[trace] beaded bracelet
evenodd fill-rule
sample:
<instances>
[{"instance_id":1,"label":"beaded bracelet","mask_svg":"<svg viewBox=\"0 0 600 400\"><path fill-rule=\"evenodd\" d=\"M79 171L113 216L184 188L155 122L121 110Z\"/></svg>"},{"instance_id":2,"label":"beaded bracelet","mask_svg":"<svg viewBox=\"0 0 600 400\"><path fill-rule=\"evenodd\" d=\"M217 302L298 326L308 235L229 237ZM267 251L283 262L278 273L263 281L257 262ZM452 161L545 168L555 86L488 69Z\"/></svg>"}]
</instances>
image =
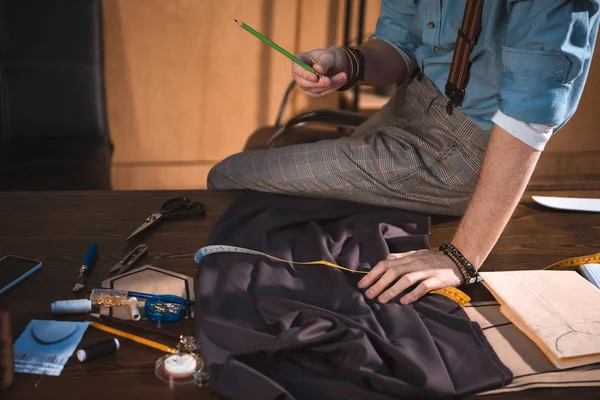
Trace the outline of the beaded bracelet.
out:
<instances>
[{"instance_id":1,"label":"beaded bracelet","mask_svg":"<svg viewBox=\"0 0 600 400\"><path fill-rule=\"evenodd\" d=\"M450 243L443 243L439 249L446 255L450 257L461 270L461 274L462 272L461 265L468 273L468 279L465 279L465 284L470 284L482 281L481 278L477 271L474 267L462 254L455 246Z\"/></svg>"},{"instance_id":2,"label":"beaded bracelet","mask_svg":"<svg viewBox=\"0 0 600 400\"><path fill-rule=\"evenodd\" d=\"M364 76L365 62L364 56L360 50L356 48L346 47L341 47L344 51L348 59L350 69L348 77L347 83L338 89L338 91L344 91L354 86L359 80L364 80Z\"/></svg>"},{"instance_id":3,"label":"beaded bracelet","mask_svg":"<svg viewBox=\"0 0 600 400\"><path fill-rule=\"evenodd\" d=\"M460 262L451 252L448 252L444 254L447 256L456 264L459 269L462 276L463 282L463 284L467 284L471 279L471 277L468 272L465 268Z\"/></svg>"}]
</instances>

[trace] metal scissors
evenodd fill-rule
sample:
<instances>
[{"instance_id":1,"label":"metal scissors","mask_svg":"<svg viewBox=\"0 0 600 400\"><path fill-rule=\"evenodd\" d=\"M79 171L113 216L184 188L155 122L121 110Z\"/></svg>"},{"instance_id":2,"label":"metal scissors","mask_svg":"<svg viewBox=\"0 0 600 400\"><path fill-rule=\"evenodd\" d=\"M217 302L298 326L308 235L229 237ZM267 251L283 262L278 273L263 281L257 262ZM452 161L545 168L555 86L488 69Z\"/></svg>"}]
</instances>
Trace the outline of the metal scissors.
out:
<instances>
[{"instance_id":1,"label":"metal scissors","mask_svg":"<svg viewBox=\"0 0 600 400\"><path fill-rule=\"evenodd\" d=\"M186 217L194 215L202 215L206 213L206 208L204 204L196 201L193 201L186 197L175 197L165 202L162 206L160 212L151 214L124 242L128 241L134 237L156 225L161 219L172 219Z\"/></svg>"},{"instance_id":2,"label":"metal scissors","mask_svg":"<svg viewBox=\"0 0 600 400\"><path fill-rule=\"evenodd\" d=\"M119 275L125 272L139 259L148 251L148 246L144 244L140 244L114 266L109 270L109 275L118 270L118 275Z\"/></svg>"}]
</instances>

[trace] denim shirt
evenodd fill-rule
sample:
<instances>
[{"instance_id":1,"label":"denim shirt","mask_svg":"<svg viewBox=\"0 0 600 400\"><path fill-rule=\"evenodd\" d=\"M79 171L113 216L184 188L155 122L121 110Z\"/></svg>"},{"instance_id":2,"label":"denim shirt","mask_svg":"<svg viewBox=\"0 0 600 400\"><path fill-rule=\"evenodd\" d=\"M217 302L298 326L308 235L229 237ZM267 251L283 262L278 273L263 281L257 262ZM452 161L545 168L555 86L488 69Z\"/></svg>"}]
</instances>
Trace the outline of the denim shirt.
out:
<instances>
[{"instance_id":1,"label":"denim shirt","mask_svg":"<svg viewBox=\"0 0 600 400\"><path fill-rule=\"evenodd\" d=\"M470 75L463 104L459 109L487 132L493 127L492 118L499 110L507 116L529 124L552 124L560 128L575 112L587 78L598 30L600 0L484 0L480 34L471 54ZM450 68L458 30L461 26L466 0L382 0L381 11L373 37L381 39L393 45L433 81L443 94Z\"/></svg>"}]
</instances>

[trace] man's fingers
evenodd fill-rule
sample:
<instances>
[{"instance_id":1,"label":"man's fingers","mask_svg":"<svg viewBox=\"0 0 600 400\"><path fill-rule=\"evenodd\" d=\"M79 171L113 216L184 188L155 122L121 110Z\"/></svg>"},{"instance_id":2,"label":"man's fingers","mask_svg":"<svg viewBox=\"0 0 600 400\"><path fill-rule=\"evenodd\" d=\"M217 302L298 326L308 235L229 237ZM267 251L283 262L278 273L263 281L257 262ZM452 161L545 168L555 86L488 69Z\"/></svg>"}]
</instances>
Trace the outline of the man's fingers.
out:
<instances>
[{"instance_id":1,"label":"man's fingers","mask_svg":"<svg viewBox=\"0 0 600 400\"><path fill-rule=\"evenodd\" d=\"M298 82L298 78L311 83L316 83L319 79L319 78L316 74L311 72L307 70L301 66L295 63L293 63L292 70L292 75L294 79Z\"/></svg>"},{"instance_id":2,"label":"man's fingers","mask_svg":"<svg viewBox=\"0 0 600 400\"><path fill-rule=\"evenodd\" d=\"M325 76L333 65L335 60L333 54L327 51L319 50L314 50L309 53L300 53L296 56L299 58L319 73ZM293 72L303 77L307 80L312 82L316 82L317 75L305 69L300 65L294 62L293 68Z\"/></svg>"},{"instance_id":3,"label":"man's fingers","mask_svg":"<svg viewBox=\"0 0 600 400\"><path fill-rule=\"evenodd\" d=\"M310 90L314 92L315 91L311 89L319 89L319 91L323 91L328 89L331 85L331 78L327 77L322 77L317 81L310 81L299 75L295 75L295 80L299 87L305 90ZM315 76L317 75L311 74Z\"/></svg>"},{"instance_id":4,"label":"man's fingers","mask_svg":"<svg viewBox=\"0 0 600 400\"><path fill-rule=\"evenodd\" d=\"M335 59L333 54L329 51L325 51L313 57L310 53L309 56L313 60L313 68L318 72L322 74L326 74L331 68L334 64Z\"/></svg>"},{"instance_id":5,"label":"man's fingers","mask_svg":"<svg viewBox=\"0 0 600 400\"><path fill-rule=\"evenodd\" d=\"M302 85L307 82L304 81L299 85L305 92L309 97L314 98L320 98L328 95L338 90L342 86L346 83L346 73L341 73L331 78L325 77L321 78L320 82L322 81L327 82L327 80L330 80L331 84L325 88L315 87L302 87Z\"/></svg>"},{"instance_id":6,"label":"man's fingers","mask_svg":"<svg viewBox=\"0 0 600 400\"><path fill-rule=\"evenodd\" d=\"M320 78L315 74L307 70L296 62L292 62L292 71L293 75L300 77L310 82L317 82ZM315 63L311 56L307 53L300 53L296 56L307 64L312 66Z\"/></svg>"},{"instance_id":7,"label":"man's fingers","mask_svg":"<svg viewBox=\"0 0 600 400\"><path fill-rule=\"evenodd\" d=\"M396 259L400 259L411 255L415 253L417 251L408 251L410 252L398 253L391 253L385 258L388 260Z\"/></svg>"},{"instance_id":8,"label":"man's fingers","mask_svg":"<svg viewBox=\"0 0 600 400\"><path fill-rule=\"evenodd\" d=\"M440 280L436 277L432 277L423 281L413 290L401 298L400 301L403 304L408 304L412 303L420 298L430 291L437 289L441 289L442 285L440 284Z\"/></svg>"},{"instance_id":9,"label":"man's fingers","mask_svg":"<svg viewBox=\"0 0 600 400\"><path fill-rule=\"evenodd\" d=\"M306 93L309 97L316 98L320 98L328 95L338 90L341 85L339 86L335 86L328 89L322 92L316 93L306 92Z\"/></svg>"},{"instance_id":10,"label":"man's fingers","mask_svg":"<svg viewBox=\"0 0 600 400\"><path fill-rule=\"evenodd\" d=\"M359 288L365 288L369 286L382 276L386 272L388 268L388 264L382 261L375 265L357 284Z\"/></svg>"},{"instance_id":11,"label":"man's fingers","mask_svg":"<svg viewBox=\"0 0 600 400\"><path fill-rule=\"evenodd\" d=\"M328 79L330 83L326 88L322 88L314 87L316 88L311 88L310 92L314 94L320 94L331 93L333 88L333 90L339 89L342 85L346 83L347 78L345 73L340 73L330 78L326 77L322 77L319 81L327 82Z\"/></svg>"},{"instance_id":12,"label":"man's fingers","mask_svg":"<svg viewBox=\"0 0 600 400\"><path fill-rule=\"evenodd\" d=\"M302 52L296 55L297 57L309 65L313 65L317 63L315 56L317 56L324 50L318 49L314 50L310 51L312 52Z\"/></svg>"},{"instance_id":13,"label":"man's fingers","mask_svg":"<svg viewBox=\"0 0 600 400\"><path fill-rule=\"evenodd\" d=\"M391 300L410 287L418 282L428 278L429 276L428 272L423 270L419 270L405 274L392 286L382 294L379 296L378 301L381 303L386 303Z\"/></svg>"},{"instance_id":14,"label":"man's fingers","mask_svg":"<svg viewBox=\"0 0 600 400\"><path fill-rule=\"evenodd\" d=\"M345 72L341 72L337 74L330 78L330 84L333 88L334 87L338 88L344 85L347 81L347 75ZM327 78L328 77L322 77L321 80L323 80Z\"/></svg>"},{"instance_id":15,"label":"man's fingers","mask_svg":"<svg viewBox=\"0 0 600 400\"><path fill-rule=\"evenodd\" d=\"M385 290L395 281L398 279L399 275L398 271L393 268L389 268L378 281L375 283L365 292L365 296L370 299L372 299L378 296Z\"/></svg>"},{"instance_id":16,"label":"man's fingers","mask_svg":"<svg viewBox=\"0 0 600 400\"><path fill-rule=\"evenodd\" d=\"M313 66L312 67L318 72L323 75L327 74L328 71L330 67L327 65L330 63L324 62L318 62L320 63L313 64Z\"/></svg>"},{"instance_id":17,"label":"man's fingers","mask_svg":"<svg viewBox=\"0 0 600 400\"><path fill-rule=\"evenodd\" d=\"M324 76L319 76L305 69L297 63L293 63L292 68L292 75L298 86L304 90L309 97L316 98L323 97L336 91L347 82L347 74L340 72L331 77L326 76L327 72L334 66L335 60L335 54L328 50L317 49L310 52L297 54L297 57L307 64L312 66L316 71Z\"/></svg>"},{"instance_id":18,"label":"man's fingers","mask_svg":"<svg viewBox=\"0 0 600 400\"><path fill-rule=\"evenodd\" d=\"M306 79L302 76L298 75L295 76L296 83L304 90L311 89L321 89L316 91L313 91L313 93L319 93L328 90L332 87L340 87L347 82L347 77L346 73L342 72L337 74L332 77L322 77L317 81L311 81Z\"/></svg>"},{"instance_id":19,"label":"man's fingers","mask_svg":"<svg viewBox=\"0 0 600 400\"><path fill-rule=\"evenodd\" d=\"M404 260L400 259L396 260L385 260L380 262L362 279L358 283L358 288L365 288L371 285L381 276L389 269L402 270L402 273L407 273L418 268L416 264L407 269L407 267L413 262L408 258ZM398 276L402 274L399 272Z\"/></svg>"}]
</instances>

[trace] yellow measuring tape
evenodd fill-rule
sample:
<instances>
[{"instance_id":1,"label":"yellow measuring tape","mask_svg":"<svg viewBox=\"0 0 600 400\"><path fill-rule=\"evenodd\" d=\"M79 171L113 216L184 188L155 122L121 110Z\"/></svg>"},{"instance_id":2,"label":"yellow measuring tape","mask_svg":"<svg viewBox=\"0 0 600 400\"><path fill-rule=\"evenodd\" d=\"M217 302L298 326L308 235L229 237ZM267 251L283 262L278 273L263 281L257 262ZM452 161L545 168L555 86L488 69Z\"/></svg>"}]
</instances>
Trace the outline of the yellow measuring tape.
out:
<instances>
[{"instance_id":1,"label":"yellow measuring tape","mask_svg":"<svg viewBox=\"0 0 600 400\"><path fill-rule=\"evenodd\" d=\"M210 245L212 246L201 247L196 253L195 260L199 265L204 257L210 254L227 252L242 253L263 256L274 261L302 265L325 265L353 273L366 274L370 271L356 271L325 260L310 261L304 262L294 261L282 259L262 252L241 247L224 245ZM470 297L458 289L453 287L442 288L428 292L442 295L456 302L462 307L470 301Z\"/></svg>"},{"instance_id":2,"label":"yellow measuring tape","mask_svg":"<svg viewBox=\"0 0 600 400\"><path fill-rule=\"evenodd\" d=\"M543 269L553 270L575 268L585 264L592 263L600 263L600 253L596 253L591 255L576 257L563 260L553 264Z\"/></svg>"},{"instance_id":3,"label":"yellow measuring tape","mask_svg":"<svg viewBox=\"0 0 600 400\"><path fill-rule=\"evenodd\" d=\"M458 289L454 287L446 287L448 288L439 289L430 291L430 293L434 293L439 294L445 296L449 298L458 304L463 307L472 300L466 293L465 293Z\"/></svg>"}]
</instances>

